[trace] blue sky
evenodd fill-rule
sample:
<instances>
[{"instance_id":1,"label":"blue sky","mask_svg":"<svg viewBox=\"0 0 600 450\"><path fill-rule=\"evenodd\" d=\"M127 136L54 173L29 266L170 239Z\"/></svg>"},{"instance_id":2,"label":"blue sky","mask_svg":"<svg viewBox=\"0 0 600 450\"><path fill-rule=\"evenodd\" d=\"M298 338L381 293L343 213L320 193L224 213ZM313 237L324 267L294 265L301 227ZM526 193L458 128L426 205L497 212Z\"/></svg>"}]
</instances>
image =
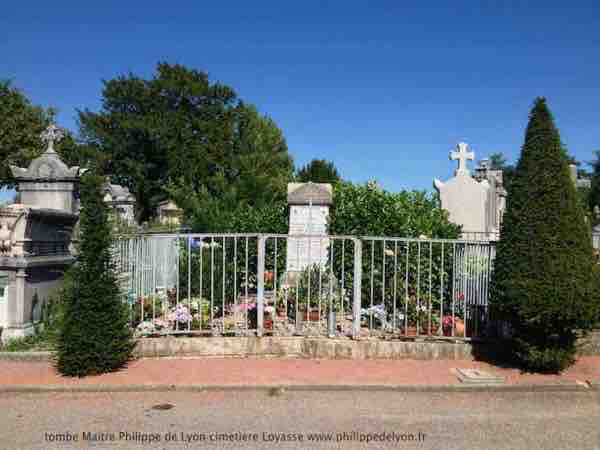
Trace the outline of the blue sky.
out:
<instances>
[{"instance_id":1,"label":"blue sky","mask_svg":"<svg viewBox=\"0 0 600 450\"><path fill-rule=\"evenodd\" d=\"M465 2L347 1L171 2L106 1L98 2L65 1L35 2L24 0L6 6L0 19L0 78L10 78L37 104L59 108L58 124L76 131L76 108L99 109L102 81L129 72L150 78L158 61L179 63L209 72L211 78L232 86L240 97L273 118L283 130L297 165L316 157L333 160L344 177L358 182L377 178L386 189L431 189L433 177L449 178L455 165L448 160L448 152L461 140L470 144L479 158L499 150L515 160L518 156L531 103L538 94L547 97L568 150L583 162L591 159L593 150L600 148L600 57L600 8L592 2L482 1Z\"/></svg>"}]
</instances>

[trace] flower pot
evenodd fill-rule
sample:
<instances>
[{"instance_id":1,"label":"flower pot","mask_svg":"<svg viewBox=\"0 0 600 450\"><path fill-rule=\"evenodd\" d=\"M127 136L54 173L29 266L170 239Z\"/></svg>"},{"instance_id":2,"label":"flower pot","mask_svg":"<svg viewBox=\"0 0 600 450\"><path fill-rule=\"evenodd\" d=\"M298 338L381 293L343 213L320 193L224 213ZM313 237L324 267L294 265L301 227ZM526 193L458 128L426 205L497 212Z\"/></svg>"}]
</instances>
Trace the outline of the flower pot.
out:
<instances>
[{"instance_id":1,"label":"flower pot","mask_svg":"<svg viewBox=\"0 0 600 450\"><path fill-rule=\"evenodd\" d=\"M265 318L263 321L263 328L266 330L272 330L273 328L273 320L269 318Z\"/></svg>"},{"instance_id":2,"label":"flower pot","mask_svg":"<svg viewBox=\"0 0 600 450\"><path fill-rule=\"evenodd\" d=\"M320 320L320 316L319 311L311 310L313 311L306 312L308 311L304 311L303 315L304 321L318 321Z\"/></svg>"},{"instance_id":3,"label":"flower pot","mask_svg":"<svg viewBox=\"0 0 600 450\"><path fill-rule=\"evenodd\" d=\"M464 337L465 335L465 324L463 320L461 319L456 319L455 322L455 336Z\"/></svg>"},{"instance_id":4,"label":"flower pot","mask_svg":"<svg viewBox=\"0 0 600 450\"><path fill-rule=\"evenodd\" d=\"M421 334L426 335L434 336L438 335L438 329L439 329L437 325L431 324L431 326L429 328L427 325L423 326L421 333Z\"/></svg>"},{"instance_id":5,"label":"flower pot","mask_svg":"<svg viewBox=\"0 0 600 450\"><path fill-rule=\"evenodd\" d=\"M465 325L463 320L458 318L457 317L454 321L454 336L457 337L464 337L465 335ZM444 326L443 329L443 335L446 336L453 336L452 331L453 326Z\"/></svg>"},{"instance_id":6,"label":"flower pot","mask_svg":"<svg viewBox=\"0 0 600 450\"><path fill-rule=\"evenodd\" d=\"M409 336L416 336L417 334L417 327L415 326L409 326L404 329L404 335Z\"/></svg>"}]
</instances>

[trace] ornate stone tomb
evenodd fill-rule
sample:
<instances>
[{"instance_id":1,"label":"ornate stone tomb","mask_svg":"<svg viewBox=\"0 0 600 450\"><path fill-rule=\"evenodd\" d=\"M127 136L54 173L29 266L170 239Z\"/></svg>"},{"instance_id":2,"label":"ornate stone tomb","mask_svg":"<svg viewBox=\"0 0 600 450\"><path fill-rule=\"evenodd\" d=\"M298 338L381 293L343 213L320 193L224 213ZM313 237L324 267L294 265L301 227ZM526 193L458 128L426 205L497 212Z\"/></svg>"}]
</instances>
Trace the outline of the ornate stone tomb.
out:
<instances>
[{"instance_id":1,"label":"ornate stone tomb","mask_svg":"<svg viewBox=\"0 0 600 450\"><path fill-rule=\"evenodd\" d=\"M134 196L130 192L128 188L120 185L111 183L109 178L107 178L104 188L104 201L112 212L116 220L120 223L131 226L136 224L135 217L135 207L136 201Z\"/></svg>"},{"instance_id":2,"label":"ornate stone tomb","mask_svg":"<svg viewBox=\"0 0 600 450\"><path fill-rule=\"evenodd\" d=\"M64 271L75 261L70 251L71 236L78 219L78 206L77 193L81 171L76 167L67 167L55 152L53 145L63 134L52 124L41 136L47 143L47 149L42 155L31 162L28 168L10 167L17 181L22 203L10 205L0 210L0 276L2 287L0 294L0 324L2 341L33 333L33 322L39 319L43 303L61 284Z\"/></svg>"}]
</instances>

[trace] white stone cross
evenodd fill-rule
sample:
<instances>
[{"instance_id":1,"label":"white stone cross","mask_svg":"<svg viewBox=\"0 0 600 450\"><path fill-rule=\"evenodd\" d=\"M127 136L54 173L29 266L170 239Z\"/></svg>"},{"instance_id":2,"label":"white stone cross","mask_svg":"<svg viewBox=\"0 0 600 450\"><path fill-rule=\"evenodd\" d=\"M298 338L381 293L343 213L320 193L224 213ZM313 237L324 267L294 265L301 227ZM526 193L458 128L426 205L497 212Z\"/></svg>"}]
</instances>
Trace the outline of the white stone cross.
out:
<instances>
[{"instance_id":1,"label":"white stone cross","mask_svg":"<svg viewBox=\"0 0 600 450\"><path fill-rule=\"evenodd\" d=\"M469 175L469 171L467 165L467 160L474 160L475 156L475 152L468 152L468 144L461 142L456 147L457 151L450 151L450 160L458 160L458 168L455 173L455 175L463 174L464 175Z\"/></svg>"},{"instance_id":2,"label":"white stone cross","mask_svg":"<svg viewBox=\"0 0 600 450\"><path fill-rule=\"evenodd\" d=\"M45 152L54 153L54 142L58 142L65 136L61 129L54 124L50 124L45 131L40 134L41 141L47 142L48 146Z\"/></svg>"}]
</instances>

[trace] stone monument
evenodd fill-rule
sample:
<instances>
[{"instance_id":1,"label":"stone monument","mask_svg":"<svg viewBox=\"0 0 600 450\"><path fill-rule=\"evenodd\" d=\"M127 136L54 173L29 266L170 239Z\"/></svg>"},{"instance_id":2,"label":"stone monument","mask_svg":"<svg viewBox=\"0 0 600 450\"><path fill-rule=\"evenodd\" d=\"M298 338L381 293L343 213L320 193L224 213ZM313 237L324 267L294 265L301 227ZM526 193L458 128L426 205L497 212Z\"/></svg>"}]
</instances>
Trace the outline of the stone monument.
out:
<instances>
[{"instance_id":1,"label":"stone monument","mask_svg":"<svg viewBox=\"0 0 600 450\"><path fill-rule=\"evenodd\" d=\"M104 201L107 205L118 222L126 225L131 226L136 224L135 215L135 209L136 199L130 192L128 188L120 185L111 183L109 178L107 178L104 187Z\"/></svg>"},{"instance_id":2,"label":"stone monument","mask_svg":"<svg viewBox=\"0 0 600 450\"><path fill-rule=\"evenodd\" d=\"M569 171L571 179L577 189L578 188L591 189L591 180L586 178L580 178L578 174L577 166L574 164L569 164Z\"/></svg>"},{"instance_id":3,"label":"stone monument","mask_svg":"<svg viewBox=\"0 0 600 450\"><path fill-rule=\"evenodd\" d=\"M78 167L67 167L54 150L54 143L62 138L62 132L52 124L41 136L47 144L46 152L31 162L28 168L11 167L22 203L9 205L0 210L0 324L2 341L34 333L34 322L40 319L42 305L62 282L64 270L73 263L74 259L69 249L72 233L78 219L79 204L77 199L80 171Z\"/></svg>"},{"instance_id":4,"label":"stone monument","mask_svg":"<svg viewBox=\"0 0 600 450\"><path fill-rule=\"evenodd\" d=\"M450 151L450 160L458 160L458 166L453 177L445 183L437 179L434 180L434 185L440 195L441 207L448 211L450 221L462 226L463 237L476 233L483 233L488 231L489 215L487 211L490 187L487 180L479 182L471 176L467 164L467 160L474 160L475 154L468 150L467 143L459 143L455 151Z\"/></svg>"},{"instance_id":5,"label":"stone monument","mask_svg":"<svg viewBox=\"0 0 600 450\"><path fill-rule=\"evenodd\" d=\"M157 218L160 224L165 225L172 227L178 227L181 223L183 215L183 210L178 207L176 203L172 200L168 199L163 201L159 203L156 209Z\"/></svg>"},{"instance_id":6,"label":"stone monument","mask_svg":"<svg viewBox=\"0 0 600 450\"><path fill-rule=\"evenodd\" d=\"M502 170L498 170L490 169L489 159L483 159L476 168L474 178L481 183L486 182L489 187L487 207L486 208L488 217L487 218L488 223L487 230L488 238L492 240L498 238L501 228L503 217L506 207L507 192L504 187Z\"/></svg>"},{"instance_id":7,"label":"stone monument","mask_svg":"<svg viewBox=\"0 0 600 450\"><path fill-rule=\"evenodd\" d=\"M78 212L78 201L75 195L79 180L79 167L75 166L70 168L66 166L54 149L54 142L62 140L63 134L55 125L51 125L41 135L42 140L47 143L47 149L42 155L31 162L28 168L22 168L14 166L10 167L14 177L18 182L18 191L20 195L20 202L25 205L29 205L70 212Z\"/></svg>"},{"instance_id":8,"label":"stone monument","mask_svg":"<svg viewBox=\"0 0 600 450\"><path fill-rule=\"evenodd\" d=\"M333 202L332 197L332 185L325 183L309 183L288 183L288 205L290 206L289 235L287 246L287 252L286 271L290 274L297 273L314 264L326 264L328 260L329 239L327 239L328 229L329 209Z\"/></svg>"}]
</instances>

